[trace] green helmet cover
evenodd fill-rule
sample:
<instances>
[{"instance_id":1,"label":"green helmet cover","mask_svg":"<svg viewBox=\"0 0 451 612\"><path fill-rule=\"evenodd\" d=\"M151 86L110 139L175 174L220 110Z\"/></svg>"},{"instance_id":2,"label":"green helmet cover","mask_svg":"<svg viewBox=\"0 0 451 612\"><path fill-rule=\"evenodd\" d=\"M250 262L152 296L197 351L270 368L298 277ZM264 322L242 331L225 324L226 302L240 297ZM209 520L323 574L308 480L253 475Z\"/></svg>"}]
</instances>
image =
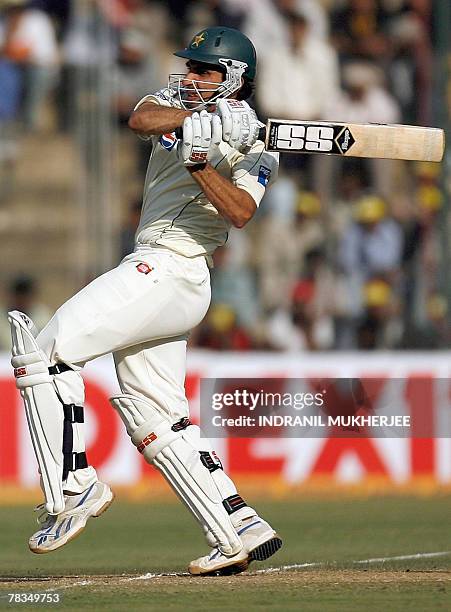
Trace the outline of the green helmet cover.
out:
<instances>
[{"instance_id":1,"label":"green helmet cover","mask_svg":"<svg viewBox=\"0 0 451 612\"><path fill-rule=\"evenodd\" d=\"M247 37L239 31L235 29L224 27L208 27L196 34L185 49L175 52L173 55L195 61L214 65L223 68L223 63L218 60L225 59L235 60L246 63L247 67L244 72L244 76L252 81L255 77L257 60L255 47Z\"/></svg>"}]
</instances>

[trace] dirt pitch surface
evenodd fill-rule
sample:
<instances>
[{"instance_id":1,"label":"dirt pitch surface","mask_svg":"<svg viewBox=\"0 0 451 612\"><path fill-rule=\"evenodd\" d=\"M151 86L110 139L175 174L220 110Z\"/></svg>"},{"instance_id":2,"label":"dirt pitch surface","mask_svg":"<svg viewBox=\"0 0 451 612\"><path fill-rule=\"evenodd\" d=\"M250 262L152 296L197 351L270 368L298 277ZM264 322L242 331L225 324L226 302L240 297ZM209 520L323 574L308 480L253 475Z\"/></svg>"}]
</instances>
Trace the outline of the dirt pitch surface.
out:
<instances>
[{"instance_id":1,"label":"dirt pitch surface","mask_svg":"<svg viewBox=\"0 0 451 612\"><path fill-rule=\"evenodd\" d=\"M6 593L45 593L60 594L60 602L51 606L37 605L38 609L90 610L103 609L123 611L129 607L134 610L227 610L231 609L290 610L302 609L316 612L354 610L379 611L385 607L390 610L400 610L407 606L409 611L440 610L451 610L451 572L447 570L400 570L332 569L276 570L268 572L256 571L230 577L199 578L183 573L173 573L134 575L80 575L38 578L34 577L13 577L0 579L0 607L17 608L25 605L7 603Z\"/></svg>"},{"instance_id":2,"label":"dirt pitch surface","mask_svg":"<svg viewBox=\"0 0 451 612\"><path fill-rule=\"evenodd\" d=\"M283 548L266 562L252 564L249 572L229 577L192 577L185 573L189 561L207 550L200 530L194 528L191 517L176 503L132 504L118 501L100 520L90 522L83 534L68 545L50 555L33 555L27 548L27 539L35 528L31 511L26 507L0 508L0 609L22 609L125 612L156 610L189 612L234 610L332 612L400 612L451 611L451 495L431 497L377 497L366 499L307 500L300 499L258 503L259 512L278 528L284 542ZM20 602L19 594L55 594L60 601L51 605ZM18 603L8 601L15 592Z\"/></svg>"},{"instance_id":3,"label":"dirt pitch surface","mask_svg":"<svg viewBox=\"0 0 451 612\"><path fill-rule=\"evenodd\" d=\"M61 591L65 589L87 587L91 590L130 585L134 589L142 587L148 588L181 587L199 587L199 592L208 584L218 587L229 585L238 586L254 585L259 587L273 585L280 589L284 585L296 585L306 587L315 587L326 584L334 585L349 585L356 584L364 586L410 584L441 584L451 589L451 572L447 570L410 570L398 571L350 570L313 569L304 571L294 570L288 571L278 570L265 573L257 571L244 573L238 576L218 577L195 577L185 573L170 573L139 575L83 575L46 577L0 578L0 587L3 592L6 588L19 587L31 591Z\"/></svg>"}]
</instances>

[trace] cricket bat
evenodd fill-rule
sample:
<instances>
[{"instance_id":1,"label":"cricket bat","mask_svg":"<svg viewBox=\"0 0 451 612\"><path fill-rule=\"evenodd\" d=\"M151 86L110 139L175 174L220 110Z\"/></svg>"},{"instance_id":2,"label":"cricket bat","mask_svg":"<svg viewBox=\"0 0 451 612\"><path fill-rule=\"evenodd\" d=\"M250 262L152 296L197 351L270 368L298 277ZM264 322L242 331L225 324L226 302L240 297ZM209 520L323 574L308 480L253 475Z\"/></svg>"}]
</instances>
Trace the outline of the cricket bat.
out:
<instances>
[{"instance_id":1,"label":"cricket bat","mask_svg":"<svg viewBox=\"0 0 451 612\"><path fill-rule=\"evenodd\" d=\"M266 150L284 153L328 154L353 157L376 158L440 162L443 158L445 143L445 137L443 129L405 125L378 124L374 123L360 124L318 121L309 122L268 118L266 125L260 131L259 139L264 141Z\"/></svg>"}]
</instances>

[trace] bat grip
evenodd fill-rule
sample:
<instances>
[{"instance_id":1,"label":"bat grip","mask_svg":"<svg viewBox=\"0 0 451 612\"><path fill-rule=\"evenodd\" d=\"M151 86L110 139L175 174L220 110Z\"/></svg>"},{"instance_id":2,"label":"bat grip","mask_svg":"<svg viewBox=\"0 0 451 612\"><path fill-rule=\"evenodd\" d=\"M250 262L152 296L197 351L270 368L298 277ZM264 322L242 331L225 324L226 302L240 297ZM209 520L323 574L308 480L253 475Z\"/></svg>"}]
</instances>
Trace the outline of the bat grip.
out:
<instances>
[{"instance_id":1,"label":"bat grip","mask_svg":"<svg viewBox=\"0 0 451 612\"><path fill-rule=\"evenodd\" d=\"M258 136L258 140L265 142L266 134L266 127L263 127L259 129ZM183 130L182 127L178 127L175 131L175 135L177 139L182 139L183 134Z\"/></svg>"},{"instance_id":2,"label":"bat grip","mask_svg":"<svg viewBox=\"0 0 451 612\"><path fill-rule=\"evenodd\" d=\"M266 136L266 126L259 128L258 139L264 142L265 142Z\"/></svg>"}]
</instances>

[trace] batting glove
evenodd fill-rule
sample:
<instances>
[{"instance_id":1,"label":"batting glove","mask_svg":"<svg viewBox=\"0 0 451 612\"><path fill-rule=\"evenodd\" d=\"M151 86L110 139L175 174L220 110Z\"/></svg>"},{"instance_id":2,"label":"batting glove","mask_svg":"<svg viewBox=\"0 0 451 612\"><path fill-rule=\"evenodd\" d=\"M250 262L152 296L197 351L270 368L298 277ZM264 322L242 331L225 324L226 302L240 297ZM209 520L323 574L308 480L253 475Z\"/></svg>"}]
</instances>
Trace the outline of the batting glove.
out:
<instances>
[{"instance_id":1,"label":"batting glove","mask_svg":"<svg viewBox=\"0 0 451 612\"><path fill-rule=\"evenodd\" d=\"M221 117L222 129L222 139L235 149L245 154L258 139L259 130L263 125L258 119L256 113L246 102L233 99L222 99L217 102L217 114Z\"/></svg>"},{"instance_id":2,"label":"batting glove","mask_svg":"<svg viewBox=\"0 0 451 612\"><path fill-rule=\"evenodd\" d=\"M206 164L214 154L222 139L222 127L220 117L216 115L209 114L205 109L199 113L195 112L184 120L181 146L178 147L178 151L179 157L185 166L190 166L202 164Z\"/></svg>"}]
</instances>

